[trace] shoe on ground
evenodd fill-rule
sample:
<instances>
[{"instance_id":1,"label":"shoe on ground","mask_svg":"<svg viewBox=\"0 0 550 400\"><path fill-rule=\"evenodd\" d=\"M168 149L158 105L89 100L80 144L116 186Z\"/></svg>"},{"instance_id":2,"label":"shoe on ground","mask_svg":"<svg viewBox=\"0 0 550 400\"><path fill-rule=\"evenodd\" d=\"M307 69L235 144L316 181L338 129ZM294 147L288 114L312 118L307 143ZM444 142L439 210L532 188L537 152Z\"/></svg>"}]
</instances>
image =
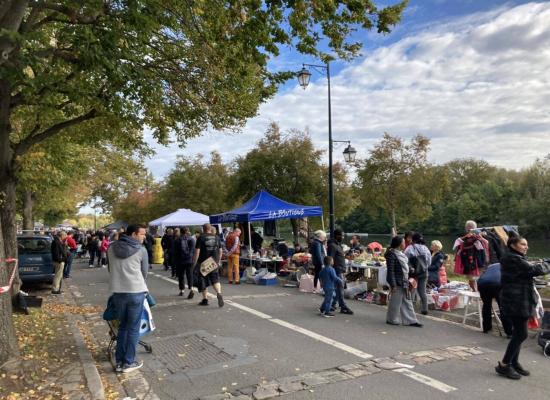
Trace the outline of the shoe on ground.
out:
<instances>
[{"instance_id":1,"label":"shoe on ground","mask_svg":"<svg viewBox=\"0 0 550 400\"><path fill-rule=\"evenodd\" d=\"M355 313L350 309L348 308L342 308L340 312L343 314L352 315Z\"/></svg>"},{"instance_id":2,"label":"shoe on ground","mask_svg":"<svg viewBox=\"0 0 550 400\"><path fill-rule=\"evenodd\" d=\"M138 361L140 362L134 361L133 363L125 365L122 368L122 373L128 373L136 370L142 367L143 365L143 361Z\"/></svg>"},{"instance_id":3,"label":"shoe on ground","mask_svg":"<svg viewBox=\"0 0 550 400\"><path fill-rule=\"evenodd\" d=\"M386 321L386 324L391 325L397 326L401 324L393 322L389 321Z\"/></svg>"},{"instance_id":4,"label":"shoe on ground","mask_svg":"<svg viewBox=\"0 0 550 400\"><path fill-rule=\"evenodd\" d=\"M94 265L91 265L90 263L89 268L94 268Z\"/></svg>"},{"instance_id":5,"label":"shoe on ground","mask_svg":"<svg viewBox=\"0 0 550 400\"><path fill-rule=\"evenodd\" d=\"M530 374L530 372L524 369L521 365L522 364L517 363L516 365L513 365L513 369L518 373L523 376L529 376Z\"/></svg>"},{"instance_id":6,"label":"shoe on ground","mask_svg":"<svg viewBox=\"0 0 550 400\"><path fill-rule=\"evenodd\" d=\"M336 307L335 306L331 306L330 311L332 312L336 311Z\"/></svg>"},{"instance_id":7,"label":"shoe on ground","mask_svg":"<svg viewBox=\"0 0 550 400\"><path fill-rule=\"evenodd\" d=\"M194 295L194 294L193 290L191 290L187 297L187 299L193 299Z\"/></svg>"},{"instance_id":8,"label":"shoe on ground","mask_svg":"<svg viewBox=\"0 0 550 400\"><path fill-rule=\"evenodd\" d=\"M116 364L115 368L115 372L118 373L122 373L123 371L123 366L120 362L119 364Z\"/></svg>"},{"instance_id":9,"label":"shoe on ground","mask_svg":"<svg viewBox=\"0 0 550 400\"><path fill-rule=\"evenodd\" d=\"M232 281L228 281L228 284L233 284L233 282Z\"/></svg>"},{"instance_id":10,"label":"shoe on ground","mask_svg":"<svg viewBox=\"0 0 550 400\"><path fill-rule=\"evenodd\" d=\"M208 299L202 299L200 303L199 304L199 305L204 306L208 306Z\"/></svg>"},{"instance_id":11,"label":"shoe on ground","mask_svg":"<svg viewBox=\"0 0 550 400\"><path fill-rule=\"evenodd\" d=\"M60 290L56 291L52 291L51 294L58 295L64 293Z\"/></svg>"},{"instance_id":12,"label":"shoe on ground","mask_svg":"<svg viewBox=\"0 0 550 400\"><path fill-rule=\"evenodd\" d=\"M522 376L510 365L499 362L497 366L495 367L495 371L501 376L503 376L507 378L515 380L519 380Z\"/></svg>"},{"instance_id":13,"label":"shoe on ground","mask_svg":"<svg viewBox=\"0 0 550 400\"><path fill-rule=\"evenodd\" d=\"M422 324L418 322L415 323L411 324L408 325L408 326L421 328L422 326L423 328L423 324Z\"/></svg>"},{"instance_id":14,"label":"shoe on ground","mask_svg":"<svg viewBox=\"0 0 550 400\"><path fill-rule=\"evenodd\" d=\"M323 313L322 316L328 318L334 317L336 315L333 313L329 312L327 313Z\"/></svg>"},{"instance_id":15,"label":"shoe on ground","mask_svg":"<svg viewBox=\"0 0 550 400\"><path fill-rule=\"evenodd\" d=\"M221 307L225 306L224 305L224 303L222 295L219 292L217 295L218 306Z\"/></svg>"},{"instance_id":16,"label":"shoe on ground","mask_svg":"<svg viewBox=\"0 0 550 400\"><path fill-rule=\"evenodd\" d=\"M235 284L236 285L240 285L241 282L240 281L236 281Z\"/></svg>"},{"instance_id":17,"label":"shoe on ground","mask_svg":"<svg viewBox=\"0 0 550 400\"><path fill-rule=\"evenodd\" d=\"M428 315L428 311L422 311L421 314L424 315Z\"/></svg>"},{"instance_id":18,"label":"shoe on ground","mask_svg":"<svg viewBox=\"0 0 550 400\"><path fill-rule=\"evenodd\" d=\"M179 296L183 296L184 291L182 290L180 290L179 295Z\"/></svg>"}]
</instances>

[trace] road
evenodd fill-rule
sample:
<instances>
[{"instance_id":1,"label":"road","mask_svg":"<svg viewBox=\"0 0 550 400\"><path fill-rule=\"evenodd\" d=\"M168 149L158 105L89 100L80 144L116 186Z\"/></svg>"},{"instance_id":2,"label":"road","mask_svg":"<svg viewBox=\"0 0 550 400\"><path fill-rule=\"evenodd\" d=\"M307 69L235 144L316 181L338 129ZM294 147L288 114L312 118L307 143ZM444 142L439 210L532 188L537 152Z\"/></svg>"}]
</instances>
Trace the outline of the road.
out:
<instances>
[{"instance_id":1,"label":"road","mask_svg":"<svg viewBox=\"0 0 550 400\"><path fill-rule=\"evenodd\" d=\"M208 307L198 306L198 295L192 300L177 296L178 286L160 266L155 266L148 278L148 287L159 303L153 310L156 330L145 338L154 348L150 355L140 348L139 357L146 363L140 371L159 399L196 399L229 392L235 395L256 393L257 398L283 392L286 399L427 399L518 399L526 396L530 399L549 399L550 393L550 360L545 358L533 338L529 338L523 348L520 360L533 375L516 382L497 376L494 367L503 354L508 340L442 320L419 316L424 328L393 326L385 324L385 307L349 301L356 314L352 316L340 314L330 319L320 317L317 311L322 299L318 295L300 293L297 289L277 286L235 285L222 284L226 305L219 309L214 298ZM104 305L108 296L108 273L106 269L88 268L84 261L77 260L68 284L76 295L78 304ZM107 333L100 330L99 334L105 339Z\"/></svg>"}]
</instances>

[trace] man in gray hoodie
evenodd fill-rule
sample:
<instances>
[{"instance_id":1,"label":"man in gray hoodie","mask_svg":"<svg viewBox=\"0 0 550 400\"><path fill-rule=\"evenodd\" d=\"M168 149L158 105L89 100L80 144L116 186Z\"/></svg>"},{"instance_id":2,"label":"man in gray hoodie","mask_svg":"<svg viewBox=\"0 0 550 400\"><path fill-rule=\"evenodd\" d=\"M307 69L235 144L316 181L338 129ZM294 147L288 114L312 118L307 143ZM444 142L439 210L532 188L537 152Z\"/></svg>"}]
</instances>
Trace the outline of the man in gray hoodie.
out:
<instances>
[{"instance_id":1,"label":"man in gray hoodie","mask_svg":"<svg viewBox=\"0 0 550 400\"><path fill-rule=\"evenodd\" d=\"M118 331L115 357L116 361L116 371L125 373L141 368L144 362L135 360L136 349L139 339L139 333L140 321L146 294L148 289L145 283L149 267L147 249L141 245L145 238L146 228L140 225L128 225L125 235L121 235L119 240L112 243L108 250L109 269L110 275L109 286L117 313L117 318L120 324Z\"/></svg>"}]
</instances>

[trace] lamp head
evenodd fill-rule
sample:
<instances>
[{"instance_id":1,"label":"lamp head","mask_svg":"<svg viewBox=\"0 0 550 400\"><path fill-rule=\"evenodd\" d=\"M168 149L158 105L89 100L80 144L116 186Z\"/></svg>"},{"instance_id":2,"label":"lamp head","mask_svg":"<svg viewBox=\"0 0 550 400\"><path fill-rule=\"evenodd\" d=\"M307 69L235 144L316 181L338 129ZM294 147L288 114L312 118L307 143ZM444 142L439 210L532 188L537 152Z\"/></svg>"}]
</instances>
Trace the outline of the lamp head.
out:
<instances>
[{"instance_id":1,"label":"lamp head","mask_svg":"<svg viewBox=\"0 0 550 400\"><path fill-rule=\"evenodd\" d=\"M305 68L305 65L300 72L298 74L298 81L301 87L305 90L308 85L310 80L311 74L308 69Z\"/></svg>"},{"instance_id":2,"label":"lamp head","mask_svg":"<svg viewBox=\"0 0 550 400\"><path fill-rule=\"evenodd\" d=\"M352 144L348 144L348 145L344 151L343 152L344 158L346 162L347 163L351 163L355 162L355 160L357 152L355 148L350 145Z\"/></svg>"}]
</instances>

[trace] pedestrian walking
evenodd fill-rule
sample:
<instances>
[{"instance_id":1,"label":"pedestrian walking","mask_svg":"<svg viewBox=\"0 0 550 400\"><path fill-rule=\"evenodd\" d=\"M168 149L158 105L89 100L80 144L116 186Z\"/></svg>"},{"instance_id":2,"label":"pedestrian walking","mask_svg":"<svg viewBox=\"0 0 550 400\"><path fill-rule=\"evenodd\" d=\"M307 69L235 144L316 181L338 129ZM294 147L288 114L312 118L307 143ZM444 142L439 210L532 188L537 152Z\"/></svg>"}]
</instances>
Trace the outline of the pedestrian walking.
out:
<instances>
[{"instance_id":1,"label":"pedestrian walking","mask_svg":"<svg viewBox=\"0 0 550 400\"><path fill-rule=\"evenodd\" d=\"M215 234L211 225L207 223L203 225L203 232L197 241L193 260L194 266L193 274L198 289L202 294L203 298L198 305L208 306L208 286L212 285L216 293L219 307L223 307L224 303L221 291L221 285L219 281L219 267L204 275L201 272L201 264L208 260L213 261L219 265L221 259L222 253L219 236Z\"/></svg>"},{"instance_id":2,"label":"pedestrian walking","mask_svg":"<svg viewBox=\"0 0 550 400\"><path fill-rule=\"evenodd\" d=\"M63 275L63 279L70 278L70 274L73 261L76 255L77 247L76 241L74 239L74 231L69 231L64 241L67 248L67 259L64 268Z\"/></svg>"},{"instance_id":3,"label":"pedestrian walking","mask_svg":"<svg viewBox=\"0 0 550 400\"><path fill-rule=\"evenodd\" d=\"M107 252L110 245L110 243L109 239L107 235L104 235L102 240L101 241L99 251L100 251L101 267L105 268L107 264Z\"/></svg>"},{"instance_id":4,"label":"pedestrian walking","mask_svg":"<svg viewBox=\"0 0 550 400\"><path fill-rule=\"evenodd\" d=\"M415 231L412 236L412 243L404 250L404 254L409 258L409 277L414 278L417 282L417 288L413 292L413 300L417 294L421 301L421 312L424 316L428 314L428 307L426 290L428 275L428 268L431 264L432 258L430 251L425 244L425 242L421 234Z\"/></svg>"},{"instance_id":5,"label":"pedestrian walking","mask_svg":"<svg viewBox=\"0 0 550 400\"><path fill-rule=\"evenodd\" d=\"M165 272L166 270L167 272L171 265L170 255L171 253L173 242L173 230L172 228L168 228L162 237L161 241L161 245L163 249L164 255L164 264Z\"/></svg>"},{"instance_id":6,"label":"pedestrian walking","mask_svg":"<svg viewBox=\"0 0 550 400\"><path fill-rule=\"evenodd\" d=\"M135 360L136 350L139 339L140 322L146 294L148 290L146 282L149 267L147 251L142 244L145 237L145 226L139 225L129 225L118 241L114 242L108 250L109 266L109 289L112 294L119 324L115 357L117 373L127 373L142 367L143 362Z\"/></svg>"},{"instance_id":7,"label":"pedestrian walking","mask_svg":"<svg viewBox=\"0 0 550 400\"><path fill-rule=\"evenodd\" d=\"M314 290L316 290L319 278L319 275L323 267L323 263L324 257L328 254L325 246L326 238L326 233L322 230L317 230L314 234L314 238L310 246L310 250L312 263L314 267Z\"/></svg>"},{"instance_id":8,"label":"pedestrian walking","mask_svg":"<svg viewBox=\"0 0 550 400\"><path fill-rule=\"evenodd\" d=\"M334 232L334 238L329 239L327 253L333 259L335 272L340 279L342 283L338 283L335 287L335 299L333 302L333 308L335 308L337 302L341 313L346 314L353 315L353 311L348 307L344 300L344 292L345 280L344 275L346 268L346 260L342 245L343 237L343 231L337 228Z\"/></svg>"},{"instance_id":9,"label":"pedestrian walking","mask_svg":"<svg viewBox=\"0 0 550 400\"><path fill-rule=\"evenodd\" d=\"M235 281L235 284L240 284L240 241L241 230L237 228L232 232L227 235L225 242L226 254L228 262L228 283L231 284Z\"/></svg>"},{"instance_id":10,"label":"pedestrian walking","mask_svg":"<svg viewBox=\"0 0 550 400\"><path fill-rule=\"evenodd\" d=\"M92 234L87 246L88 247L89 257L89 267L92 269L97 258L99 264L100 254L99 252L100 242L98 238L96 234Z\"/></svg>"},{"instance_id":11,"label":"pedestrian walking","mask_svg":"<svg viewBox=\"0 0 550 400\"><path fill-rule=\"evenodd\" d=\"M181 236L179 228L175 228L174 231L171 249L170 248L171 260L171 266L170 264L171 272L171 279L177 279L177 267L181 262L181 241L180 243Z\"/></svg>"},{"instance_id":12,"label":"pedestrian walking","mask_svg":"<svg viewBox=\"0 0 550 400\"><path fill-rule=\"evenodd\" d=\"M67 259L67 249L65 243L65 239L67 235L65 231L61 230L55 234L51 246L51 254L55 272L53 281L52 290L51 294L62 294L61 289L64 267L65 263Z\"/></svg>"},{"instance_id":13,"label":"pedestrian walking","mask_svg":"<svg viewBox=\"0 0 550 400\"><path fill-rule=\"evenodd\" d=\"M530 263L526 257L528 246L527 240L518 235L509 238L507 244L507 252L501 259L501 288L500 299L502 310L506 317L510 319L512 327L512 335L503 358L495 368L497 373L508 378L517 380L524 376L530 375L529 371L525 370L519 362L519 356L521 345L528 336L528 319L535 315L535 311L537 300L533 278L537 276L545 275L550 273L550 265L548 261L537 263Z\"/></svg>"},{"instance_id":14,"label":"pedestrian walking","mask_svg":"<svg viewBox=\"0 0 550 400\"><path fill-rule=\"evenodd\" d=\"M402 252L405 250L406 242L402 236L394 236L391 241L390 247L385 254L387 269L387 282L391 290L390 296L390 300L387 311L386 320L387 324L394 325L404 325L416 327L424 326L418 322L413 306L411 298L411 291L409 283L409 258Z\"/></svg>"},{"instance_id":15,"label":"pedestrian walking","mask_svg":"<svg viewBox=\"0 0 550 400\"><path fill-rule=\"evenodd\" d=\"M192 299L194 296L193 287L193 260L196 244L196 239L194 235L191 235L190 229L187 227L183 227L183 234L179 240L180 254L181 252L180 262L177 266L177 272L179 291L179 296L183 296L184 293L185 283L184 277L187 281L188 288L189 290L188 299Z\"/></svg>"},{"instance_id":16,"label":"pedestrian walking","mask_svg":"<svg viewBox=\"0 0 550 400\"><path fill-rule=\"evenodd\" d=\"M320 310L321 316L326 317L333 317L336 315L333 314L331 309L335 291L335 288L339 285L343 285L342 278L338 277L335 270L333 266L334 262L333 258L329 256L325 256L323 260L324 266L320 272L319 277L323 289L324 295L324 300L319 310Z\"/></svg>"}]
</instances>

